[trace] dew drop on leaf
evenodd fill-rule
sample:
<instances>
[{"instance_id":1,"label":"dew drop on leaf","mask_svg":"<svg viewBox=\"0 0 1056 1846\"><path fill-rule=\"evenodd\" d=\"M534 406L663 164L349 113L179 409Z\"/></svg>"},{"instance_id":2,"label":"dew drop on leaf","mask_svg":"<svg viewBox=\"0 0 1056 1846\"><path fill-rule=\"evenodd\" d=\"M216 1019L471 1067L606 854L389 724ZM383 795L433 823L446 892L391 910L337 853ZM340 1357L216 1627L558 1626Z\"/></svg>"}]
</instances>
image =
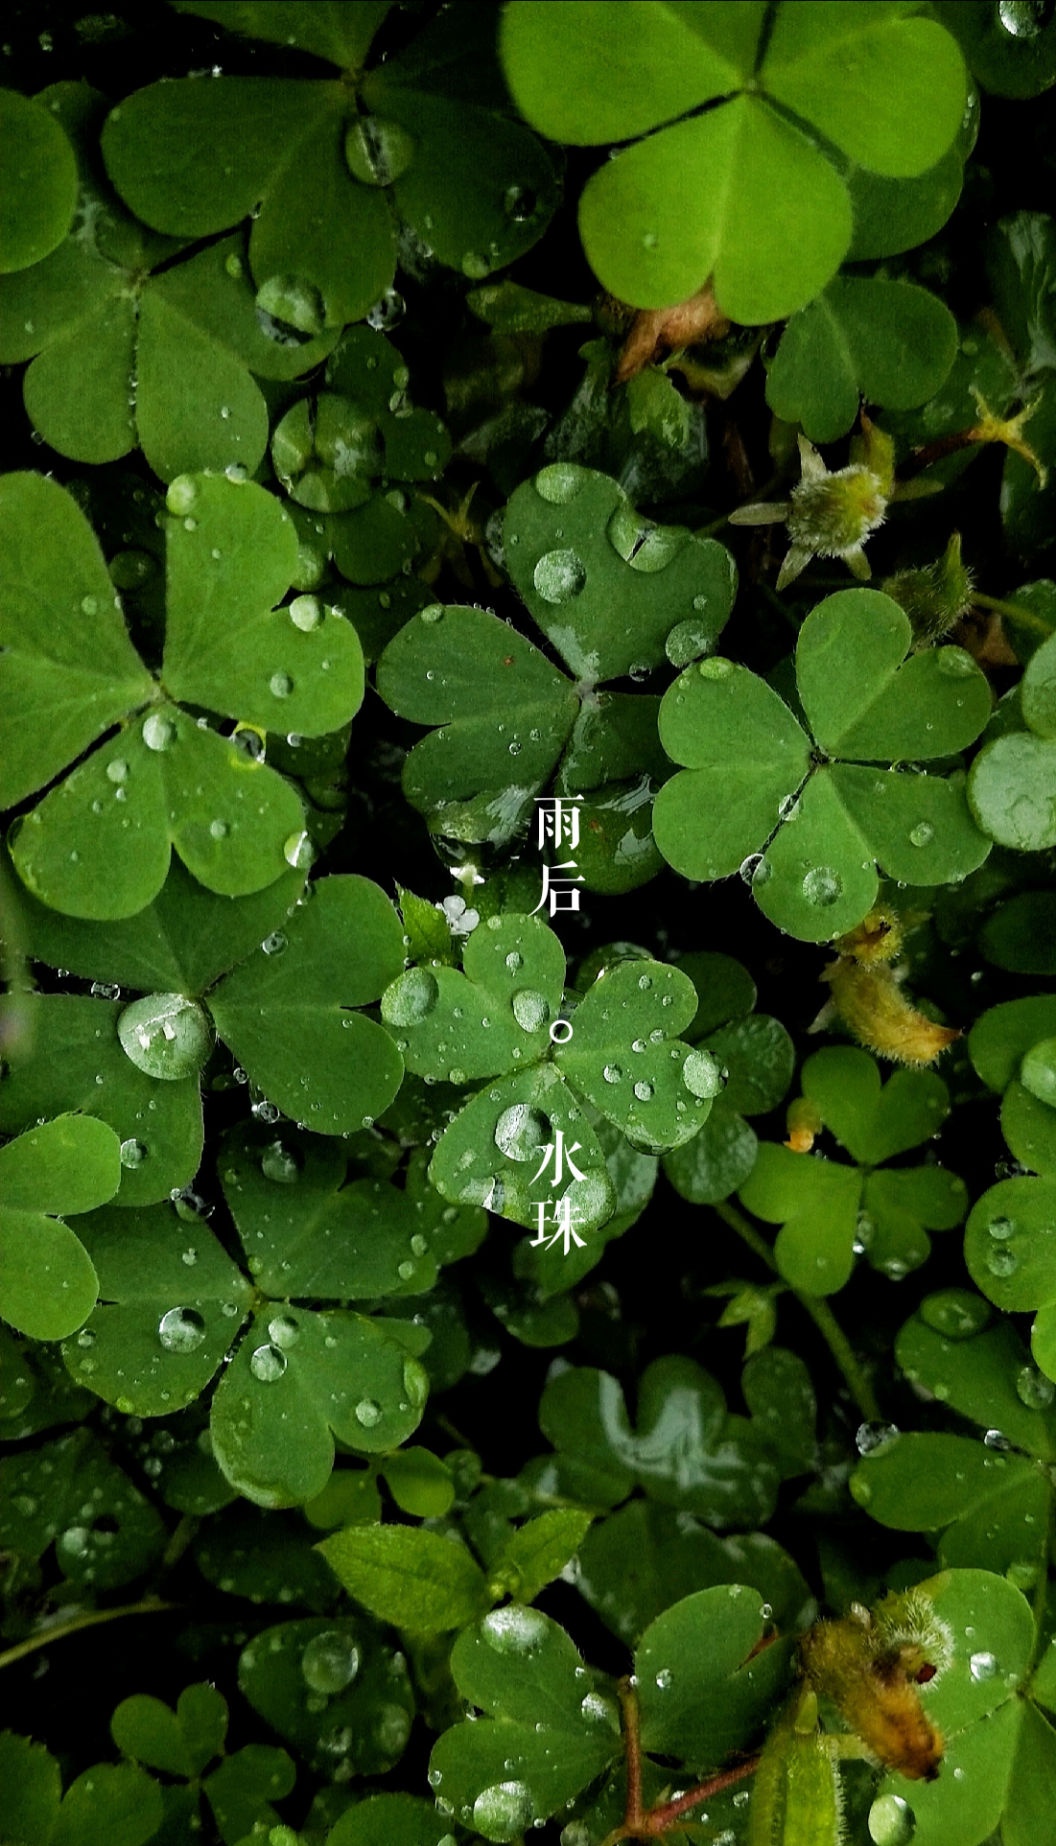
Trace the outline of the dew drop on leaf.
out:
<instances>
[{"instance_id":1,"label":"dew drop on leaf","mask_svg":"<svg viewBox=\"0 0 1056 1846\"><path fill-rule=\"evenodd\" d=\"M979 1651L971 1655L969 1662L969 1668L972 1679L980 1683L992 1679L998 1671L998 1662L996 1656L990 1651Z\"/></svg>"},{"instance_id":2,"label":"dew drop on leaf","mask_svg":"<svg viewBox=\"0 0 1056 1846\"><path fill-rule=\"evenodd\" d=\"M251 1355L249 1363L251 1373L259 1382L266 1383L277 1382L286 1371L288 1362L284 1350L273 1344L265 1344L256 1348Z\"/></svg>"},{"instance_id":3,"label":"dew drop on leaf","mask_svg":"<svg viewBox=\"0 0 1056 1846\"><path fill-rule=\"evenodd\" d=\"M908 1846L914 1835L916 1824L915 1814L903 1797L892 1794L884 1794L872 1803L868 1817L868 1832L874 1846Z\"/></svg>"},{"instance_id":4,"label":"dew drop on leaf","mask_svg":"<svg viewBox=\"0 0 1056 1846\"><path fill-rule=\"evenodd\" d=\"M269 678L269 690L275 698L286 698L291 694L294 688L294 683L289 674L283 671L277 671Z\"/></svg>"},{"instance_id":5,"label":"dew drop on leaf","mask_svg":"<svg viewBox=\"0 0 1056 1846\"><path fill-rule=\"evenodd\" d=\"M353 1641L337 1629L320 1632L307 1641L301 1656L301 1672L305 1683L311 1691L327 1696L339 1693L355 1679L360 1667L360 1651Z\"/></svg>"},{"instance_id":6,"label":"dew drop on leaf","mask_svg":"<svg viewBox=\"0 0 1056 1846\"><path fill-rule=\"evenodd\" d=\"M1021 1401L1030 1408L1043 1409L1051 1405L1056 1394L1056 1384L1042 1374L1033 1366L1028 1364L1023 1366L1016 1374L1015 1383L1016 1392Z\"/></svg>"},{"instance_id":7,"label":"dew drop on leaf","mask_svg":"<svg viewBox=\"0 0 1056 1846\"><path fill-rule=\"evenodd\" d=\"M297 629L304 633L312 632L320 626L324 618L322 605L318 597L305 594L295 598L289 606L290 620Z\"/></svg>"},{"instance_id":8,"label":"dew drop on leaf","mask_svg":"<svg viewBox=\"0 0 1056 1846\"><path fill-rule=\"evenodd\" d=\"M538 593L548 604L559 605L571 600L581 593L586 583L586 567L573 549L556 549L542 555L536 563L532 579Z\"/></svg>"},{"instance_id":9,"label":"dew drop on leaf","mask_svg":"<svg viewBox=\"0 0 1056 1846\"><path fill-rule=\"evenodd\" d=\"M283 1349L290 1349L299 1340L301 1330L299 1324L292 1315L284 1313L275 1316L268 1322L268 1335L273 1344Z\"/></svg>"},{"instance_id":10,"label":"dew drop on leaf","mask_svg":"<svg viewBox=\"0 0 1056 1846\"><path fill-rule=\"evenodd\" d=\"M428 969L412 968L397 978L387 990L382 1000L382 1016L386 1023L398 1027L413 1027L425 1020L435 1007L439 996L439 988L436 978Z\"/></svg>"},{"instance_id":11,"label":"dew drop on leaf","mask_svg":"<svg viewBox=\"0 0 1056 1846\"><path fill-rule=\"evenodd\" d=\"M156 752L164 752L170 748L176 737L176 725L172 719L159 712L151 712L142 724L142 737L148 748Z\"/></svg>"},{"instance_id":12,"label":"dew drop on leaf","mask_svg":"<svg viewBox=\"0 0 1056 1846\"><path fill-rule=\"evenodd\" d=\"M524 1656L535 1652L541 1647L546 1636L546 1620L541 1614L522 1604L513 1603L491 1611L481 1621L482 1637L489 1647L500 1654Z\"/></svg>"},{"instance_id":13,"label":"dew drop on leaf","mask_svg":"<svg viewBox=\"0 0 1056 1846\"><path fill-rule=\"evenodd\" d=\"M121 1142L119 1152L120 1162L123 1167L134 1170L140 1166L147 1157L148 1150L142 1142L134 1138L130 1138Z\"/></svg>"},{"instance_id":14,"label":"dew drop on leaf","mask_svg":"<svg viewBox=\"0 0 1056 1846\"><path fill-rule=\"evenodd\" d=\"M836 902L842 893L842 880L836 871L826 866L817 866L809 869L802 879L802 893L807 902L820 908L827 907Z\"/></svg>"},{"instance_id":15,"label":"dew drop on leaf","mask_svg":"<svg viewBox=\"0 0 1056 1846\"><path fill-rule=\"evenodd\" d=\"M282 930L273 932L266 937L261 944L261 948L264 954L271 957L283 954L288 946L288 939Z\"/></svg>"},{"instance_id":16,"label":"dew drop on leaf","mask_svg":"<svg viewBox=\"0 0 1056 1846\"><path fill-rule=\"evenodd\" d=\"M158 1339L167 1352L188 1353L194 1351L204 1340L206 1333L205 1321L200 1313L193 1309L176 1306L162 1315L158 1325Z\"/></svg>"},{"instance_id":17,"label":"dew drop on leaf","mask_svg":"<svg viewBox=\"0 0 1056 1846\"><path fill-rule=\"evenodd\" d=\"M547 1129L542 1117L525 1102L518 1102L503 1110L496 1121L493 1133L496 1147L508 1158L521 1163L534 1159L547 1140Z\"/></svg>"},{"instance_id":18,"label":"dew drop on leaf","mask_svg":"<svg viewBox=\"0 0 1056 1846\"><path fill-rule=\"evenodd\" d=\"M309 869L314 857L314 849L307 832L302 830L289 836L283 845L283 855L287 863L295 869L304 870Z\"/></svg>"},{"instance_id":19,"label":"dew drop on leaf","mask_svg":"<svg viewBox=\"0 0 1056 1846\"><path fill-rule=\"evenodd\" d=\"M705 1050L696 1049L689 1052L683 1064L681 1074L683 1084L695 1096L702 1100L710 1100L719 1094L727 1081L727 1074L712 1054Z\"/></svg>"},{"instance_id":20,"label":"dew drop on leaf","mask_svg":"<svg viewBox=\"0 0 1056 1846\"><path fill-rule=\"evenodd\" d=\"M891 1447L898 1439L901 1433L895 1424L875 1421L860 1423L855 1436L855 1444L860 1456L876 1455Z\"/></svg>"},{"instance_id":21,"label":"dew drop on leaf","mask_svg":"<svg viewBox=\"0 0 1056 1846\"><path fill-rule=\"evenodd\" d=\"M354 1411L355 1418L362 1427L369 1429L375 1427L381 1419L382 1415L381 1407L375 1400L368 1398L363 1398L356 1405Z\"/></svg>"},{"instance_id":22,"label":"dew drop on leaf","mask_svg":"<svg viewBox=\"0 0 1056 1846\"><path fill-rule=\"evenodd\" d=\"M934 827L928 820L921 820L912 827L909 832L910 843L917 848L922 848L930 844L934 837Z\"/></svg>"},{"instance_id":23,"label":"dew drop on leaf","mask_svg":"<svg viewBox=\"0 0 1056 1846\"><path fill-rule=\"evenodd\" d=\"M212 1041L212 1031L204 1010L196 1003L178 993L151 994L125 1007L118 1018L118 1036L124 1052L137 1067L151 1077L172 1081L183 1079L197 1072L208 1054Z\"/></svg>"},{"instance_id":24,"label":"dew drop on leaf","mask_svg":"<svg viewBox=\"0 0 1056 1846\"><path fill-rule=\"evenodd\" d=\"M546 998L540 993L531 989L521 989L514 993L511 1003L513 1014L519 1026L525 1031L530 1033L540 1029L549 1019L550 1009Z\"/></svg>"}]
</instances>

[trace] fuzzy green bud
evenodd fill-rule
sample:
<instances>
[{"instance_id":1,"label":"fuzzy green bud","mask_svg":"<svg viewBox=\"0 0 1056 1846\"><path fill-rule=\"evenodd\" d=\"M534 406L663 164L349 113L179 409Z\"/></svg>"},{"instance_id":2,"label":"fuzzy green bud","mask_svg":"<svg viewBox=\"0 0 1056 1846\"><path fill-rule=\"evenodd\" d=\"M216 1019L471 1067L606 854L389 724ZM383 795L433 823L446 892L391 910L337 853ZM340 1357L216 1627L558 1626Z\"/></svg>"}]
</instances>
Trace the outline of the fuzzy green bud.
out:
<instances>
[{"instance_id":1,"label":"fuzzy green bud","mask_svg":"<svg viewBox=\"0 0 1056 1846\"><path fill-rule=\"evenodd\" d=\"M972 606L973 576L962 560L960 533L953 533L943 557L930 565L898 572L882 584L884 592L898 602L909 618L918 646L932 645L944 638Z\"/></svg>"}]
</instances>

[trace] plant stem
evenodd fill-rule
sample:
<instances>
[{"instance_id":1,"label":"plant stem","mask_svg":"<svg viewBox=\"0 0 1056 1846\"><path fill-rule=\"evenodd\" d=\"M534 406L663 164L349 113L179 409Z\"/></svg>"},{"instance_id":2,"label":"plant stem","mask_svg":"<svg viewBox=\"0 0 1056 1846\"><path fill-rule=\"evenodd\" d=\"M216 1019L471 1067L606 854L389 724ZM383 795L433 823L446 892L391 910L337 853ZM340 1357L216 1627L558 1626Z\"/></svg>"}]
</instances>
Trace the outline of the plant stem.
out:
<instances>
[{"instance_id":1,"label":"plant stem","mask_svg":"<svg viewBox=\"0 0 1056 1846\"><path fill-rule=\"evenodd\" d=\"M623 1821L606 1836L602 1846L616 1846L619 1841L632 1838L644 1842L652 1841L677 1824L681 1817L711 1797L753 1774L758 1766L758 1757L717 1773L670 1801L646 1810L642 1808L642 1765L638 1699L633 1680L626 1678L619 1682L618 1692L623 1716L624 1738L627 1771L625 1815Z\"/></svg>"},{"instance_id":2,"label":"plant stem","mask_svg":"<svg viewBox=\"0 0 1056 1846\"><path fill-rule=\"evenodd\" d=\"M973 590L971 598L973 605L1006 616L1022 627L1033 630L1048 638L1053 631L1051 625L1035 612L1021 605L987 595Z\"/></svg>"},{"instance_id":3,"label":"plant stem","mask_svg":"<svg viewBox=\"0 0 1056 1846\"><path fill-rule=\"evenodd\" d=\"M54 1642L85 1629L129 1616L153 1614L178 1609L180 1604L150 1599L110 1609L82 1613L67 1622L55 1625L0 1653L0 1670Z\"/></svg>"},{"instance_id":4,"label":"plant stem","mask_svg":"<svg viewBox=\"0 0 1056 1846\"><path fill-rule=\"evenodd\" d=\"M879 1421L880 1409L870 1381L827 1302L792 1287L790 1291L814 1323L825 1342L859 1411L867 1421ZM742 1239L753 1252L775 1275L779 1273L771 1248L746 1216L736 1206L721 1201L712 1208Z\"/></svg>"}]
</instances>

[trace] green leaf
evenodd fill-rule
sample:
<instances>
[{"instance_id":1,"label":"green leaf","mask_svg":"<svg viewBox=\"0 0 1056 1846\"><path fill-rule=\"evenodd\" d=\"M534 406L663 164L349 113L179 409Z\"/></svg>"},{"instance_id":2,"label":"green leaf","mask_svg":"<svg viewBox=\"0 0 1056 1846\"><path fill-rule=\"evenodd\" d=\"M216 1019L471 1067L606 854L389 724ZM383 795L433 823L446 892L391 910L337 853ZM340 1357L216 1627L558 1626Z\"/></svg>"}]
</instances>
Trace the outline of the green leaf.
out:
<instances>
[{"instance_id":1,"label":"green leaf","mask_svg":"<svg viewBox=\"0 0 1056 1846\"><path fill-rule=\"evenodd\" d=\"M350 1527L322 1541L318 1547L347 1592L381 1619L419 1633L436 1633L463 1626L487 1608L490 1598L483 1573L463 1546L434 1532L402 1526Z\"/></svg>"},{"instance_id":2,"label":"green leaf","mask_svg":"<svg viewBox=\"0 0 1056 1846\"><path fill-rule=\"evenodd\" d=\"M1047 740L1025 732L1014 732L997 738L982 749L972 766L968 782L968 798L977 824L996 842L1021 852L1046 850L1056 844L1056 748Z\"/></svg>"},{"instance_id":3,"label":"green leaf","mask_svg":"<svg viewBox=\"0 0 1056 1846\"><path fill-rule=\"evenodd\" d=\"M49 1846L144 1846L160 1827L163 1813L161 1791L152 1778L136 1766L97 1764L76 1778L66 1792Z\"/></svg>"},{"instance_id":4,"label":"green leaf","mask_svg":"<svg viewBox=\"0 0 1056 1846\"><path fill-rule=\"evenodd\" d=\"M550 465L516 490L506 509L502 538L511 578L534 619L579 681L592 683L629 674L636 679L663 663L666 635L681 621L696 618L704 644L713 645L731 609L735 583L734 563L724 546L679 527L658 525L636 513L617 483L606 476L565 461Z\"/></svg>"},{"instance_id":5,"label":"green leaf","mask_svg":"<svg viewBox=\"0 0 1056 1846\"><path fill-rule=\"evenodd\" d=\"M153 695L154 685L129 640L102 553L84 517L69 494L49 478L27 473L9 475L0 482L0 553L4 556L0 663L0 708L5 738L5 768L0 779L0 802L9 807L43 785L115 722Z\"/></svg>"},{"instance_id":6,"label":"green leaf","mask_svg":"<svg viewBox=\"0 0 1056 1846\"><path fill-rule=\"evenodd\" d=\"M410 1435L421 1420L428 1388L427 1373L385 1323L348 1312L279 1312L265 1302L224 1375L213 1402L211 1425L214 1454L225 1476L249 1499L266 1508L302 1504L323 1490L333 1466L335 1437L351 1448L368 1453L393 1449Z\"/></svg>"},{"instance_id":7,"label":"green leaf","mask_svg":"<svg viewBox=\"0 0 1056 1846\"><path fill-rule=\"evenodd\" d=\"M1056 78L1056 22L1039 15L1032 6L1025 11L1021 0L1006 0L1003 12L999 0L978 4L978 0L940 0L937 10L944 24L958 40L978 82L991 94L1010 97L1033 97L1048 88Z\"/></svg>"},{"instance_id":8,"label":"green leaf","mask_svg":"<svg viewBox=\"0 0 1056 1846\"><path fill-rule=\"evenodd\" d=\"M59 1812L61 1782L58 1764L43 1746L8 1730L0 1734L0 1784L6 1788L7 1809L4 1821L13 1839L26 1842L26 1846L47 1846Z\"/></svg>"},{"instance_id":9,"label":"green leaf","mask_svg":"<svg viewBox=\"0 0 1056 1846\"><path fill-rule=\"evenodd\" d=\"M349 1132L385 1111L396 1095L402 1076L402 1061L388 1034L371 1020L348 1009L375 1001L403 964L402 930L392 905L375 884L359 877L339 876L319 881L308 903L289 920L281 945L268 938L257 954L221 982L209 1001L218 1029L257 1084L286 1112L324 1134Z\"/></svg>"},{"instance_id":10,"label":"green leaf","mask_svg":"<svg viewBox=\"0 0 1056 1846\"><path fill-rule=\"evenodd\" d=\"M516 1603L492 1611L458 1638L452 1651L451 1669L462 1696L493 1716L452 1727L438 1742L431 1757L430 1778L443 1792L439 1800L489 1841L515 1840L534 1821L558 1812L607 1766L619 1749L619 1719L614 1700L591 1685L573 1643L559 1626L541 1613Z\"/></svg>"},{"instance_id":11,"label":"green leaf","mask_svg":"<svg viewBox=\"0 0 1056 1846\"><path fill-rule=\"evenodd\" d=\"M756 1590L737 1583L703 1589L668 1608L644 1631L635 1653L641 1720L641 1742L645 1751L674 1756L700 1769L713 1766L752 1737L788 1675L788 1646L777 1643L754 1656L768 1619Z\"/></svg>"},{"instance_id":12,"label":"green leaf","mask_svg":"<svg viewBox=\"0 0 1056 1846\"><path fill-rule=\"evenodd\" d=\"M966 97L966 74L957 43L936 21L913 16L908 5L858 4L805 10L796 4L779 7L764 63L764 83L778 100L809 121L848 156L870 170L894 177L923 173L947 150L960 125Z\"/></svg>"},{"instance_id":13,"label":"green leaf","mask_svg":"<svg viewBox=\"0 0 1056 1846\"><path fill-rule=\"evenodd\" d=\"M794 1628L810 1617L812 1607L807 1586L790 1556L768 1536L756 1532L720 1539L695 1519L648 1500L635 1500L595 1523L580 1549L577 1586L581 1594L624 1642L634 1644L657 1615L692 1592L714 1584L749 1583L770 1603L775 1620L783 1628Z\"/></svg>"},{"instance_id":14,"label":"green leaf","mask_svg":"<svg viewBox=\"0 0 1056 1846\"><path fill-rule=\"evenodd\" d=\"M239 1686L252 1705L283 1738L316 1769L345 1780L352 1775L382 1773L392 1768L403 1754L410 1732L415 1703L402 1656L381 1641L371 1623L322 1617L265 1628L243 1649L239 1661Z\"/></svg>"},{"instance_id":15,"label":"green leaf","mask_svg":"<svg viewBox=\"0 0 1056 1846\"><path fill-rule=\"evenodd\" d=\"M432 1803L410 1794L381 1793L368 1796L345 1813L327 1836L327 1846L442 1846L442 1838L448 1831L446 1820Z\"/></svg>"},{"instance_id":16,"label":"green leaf","mask_svg":"<svg viewBox=\"0 0 1056 1846\"><path fill-rule=\"evenodd\" d=\"M0 1463L0 1540L6 1551L23 1559L38 1560L53 1543L56 1561L64 1577L81 1590L107 1591L137 1579L158 1562L165 1542L165 1527L156 1510L87 1430L79 1430L32 1449L20 1449Z\"/></svg>"},{"instance_id":17,"label":"green leaf","mask_svg":"<svg viewBox=\"0 0 1056 1846\"><path fill-rule=\"evenodd\" d=\"M362 60L391 5L391 0L361 0L352 13L342 5L316 3L306 8L303 0L175 0L175 10L207 18L229 31L306 51L353 72Z\"/></svg>"},{"instance_id":18,"label":"green leaf","mask_svg":"<svg viewBox=\"0 0 1056 1846\"><path fill-rule=\"evenodd\" d=\"M3 206L0 210L0 275L20 271L43 260L63 240L73 214L77 193L77 172L73 152L60 124L39 102L4 88L0 93L0 160L7 178Z\"/></svg>"},{"instance_id":19,"label":"green leaf","mask_svg":"<svg viewBox=\"0 0 1056 1846\"><path fill-rule=\"evenodd\" d=\"M188 1227L168 1205L145 1210L106 1210L95 1213L84 1227L86 1244L99 1277L99 1303L80 1333L63 1347L63 1356L70 1376L127 1414L162 1417L196 1400L216 1373L249 1313L252 1290L202 1221Z\"/></svg>"},{"instance_id":20,"label":"green leaf","mask_svg":"<svg viewBox=\"0 0 1056 1846\"><path fill-rule=\"evenodd\" d=\"M0 1149L0 1251L3 1279L0 1288L0 1310L7 1321L32 1338L49 1340L67 1337L88 1318L97 1296L97 1274L81 1242L58 1215L89 1211L113 1196L122 1179L118 1140L111 1127L89 1116L65 1115L30 1130Z\"/></svg>"},{"instance_id":21,"label":"green leaf","mask_svg":"<svg viewBox=\"0 0 1056 1846\"><path fill-rule=\"evenodd\" d=\"M122 1205L143 1205L159 1200L189 1184L198 1169L203 1143L202 1111L197 1074L166 1083L148 1075L128 1058L118 1038L119 1003L107 999L55 994L33 994L18 997L26 1022L25 1040L12 1043L4 1084L0 1085L0 1132L17 1133L44 1117L79 1111L109 1125L120 1143ZM0 1012L14 1017L16 1003L13 997L0 1007Z\"/></svg>"},{"instance_id":22,"label":"green leaf","mask_svg":"<svg viewBox=\"0 0 1056 1846\"><path fill-rule=\"evenodd\" d=\"M592 1515L573 1508L555 1508L537 1515L514 1533L491 1566L492 1578L508 1583L511 1594L522 1603L531 1603L547 1584L562 1573L566 1566L576 1555L592 1523Z\"/></svg>"},{"instance_id":23,"label":"green leaf","mask_svg":"<svg viewBox=\"0 0 1056 1846\"><path fill-rule=\"evenodd\" d=\"M1018 1177L1000 1181L981 1196L969 1215L965 1235L965 1259L974 1281L985 1295L1006 1311L1041 1310L1035 1322L1032 1343L1035 1358L1048 1377L1056 1375L1056 1318L1056 1236L1054 1216L1056 1205L1056 1179Z\"/></svg>"},{"instance_id":24,"label":"green leaf","mask_svg":"<svg viewBox=\"0 0 1056 1846\"><path fill-rule=\"evenodd\" d=\"M437 829L454 838L505 843L523 826L538 790L545 785L570 734L578 706L568 681L551 667L533 645L496 618L479 610L431 605L393 639L378 662L378 691L396 713L417 723L443 726L413 748L403 770L404 793L414 806L434 818Z\"/></svg>"},{"instance_id":25,"label":"green leaf","mask_svg":"<svg viewBox=\"0 0 1056 1846\"><path fill-rule=\"evenodd\" d=\"M613 1500L624 1499L638 1480L653 1500L698 1514L718 1529L765 1521L777 1487L777 1474L759 1424L729 1414L716 1380L686 1357L675 1355L654 1361L640 1378L636 1426L632 1426L619 1384L611 1375L591 1368L572 1368L551 1379L542 1396L539 1421L547 1437L566 1455L588 1459L593 1467L605 1470Z\"/></svg>"},{"instance_id":26,"label":"green leaf","mask_svg":"<svg viewBox=\"0 0 1056 1846\"><path fill-rule=\"evenodd\" d=\"M789 321L767 378L767 400L774 412L787 422L798 422L813 443L831 442L849 430L857 417L860 399L894 409L910 408L927 401L942 385L957 351L957 327L952 315L934 295L907 282L837 276L823 294Z\"/></svg>"},{"instance_id":27,"label":"green leaf","mask_svg":"<svg viewBox=\"0 0 1056 1846\"><path fill-rule=\"evenodd\" d=\"M586 254L603 285L619 298L643 307L667 306L690 297L713 275L716 298L725 313L744 324L757 325L790 314L821 291L847 252L851 231L850 202L841 180L810 139L758 97L741 95L712 112L684 121L616 155L590 178L580 201L580 230ZM706 206L688 220L681 201L685 187Z\"/></svg>"}]
</instances>

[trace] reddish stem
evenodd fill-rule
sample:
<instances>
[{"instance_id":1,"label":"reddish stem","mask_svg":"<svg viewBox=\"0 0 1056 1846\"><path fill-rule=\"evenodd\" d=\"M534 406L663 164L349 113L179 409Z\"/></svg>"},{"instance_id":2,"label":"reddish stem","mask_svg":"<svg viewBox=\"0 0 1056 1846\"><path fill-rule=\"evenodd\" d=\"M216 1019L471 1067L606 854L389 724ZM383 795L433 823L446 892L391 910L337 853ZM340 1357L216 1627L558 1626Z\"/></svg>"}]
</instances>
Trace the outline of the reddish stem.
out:
<instances>
[{"instance_id":1,"label":"reddish stem","mask_svg":"<svg viewBox=\"0 0 1056 1846\"><path fill-rule=\"evenodd\" d=\"M753 1775L758 1766L758 1756L718 1773L670 1801L644 1811L642 1805L642 1761L640 1741L638 1701L633 1683L629 1678L620 1682L618 1689L623 1716L627 1775L626 1807L623 1822L609 1834L602 1846L616 1846L617 1842L630 1838L646 1842L653 1840L677 1824L682 1815L691 1811L705 1801Z\"/></svg>"}]
</instances>

